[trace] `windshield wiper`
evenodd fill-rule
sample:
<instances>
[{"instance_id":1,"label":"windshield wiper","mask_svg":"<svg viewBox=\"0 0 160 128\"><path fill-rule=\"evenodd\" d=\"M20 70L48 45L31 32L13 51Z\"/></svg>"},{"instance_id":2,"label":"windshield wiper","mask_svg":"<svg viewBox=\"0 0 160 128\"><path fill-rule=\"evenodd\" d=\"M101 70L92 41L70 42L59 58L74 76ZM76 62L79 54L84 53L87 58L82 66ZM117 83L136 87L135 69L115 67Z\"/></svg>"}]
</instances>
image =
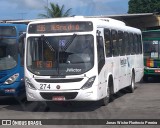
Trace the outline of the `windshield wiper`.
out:
<instances>
[{"instance_id":1,"label":"windshield wiper","mask_svg":"<svg viewBox=\"0 0 160 128\"><path fill-rule=\"evenodd\" d=\"M42 40L43 41L44 41L50 49L50 50L54 52L55 50L54 49L48 40L44 35L41 36Z\"/></svg>"},{"instance_id":2,"label":"windshield wiper","mask_svg":"<svg viewBox=\"0 0 160 128\"><path fill-rule=\"evenodd\" d=\"M65 45L63 48L64 51L66 51L69 46L70 46L77 35L78 34L73 34L70 39Z\"/></svg>"}]
</instances>

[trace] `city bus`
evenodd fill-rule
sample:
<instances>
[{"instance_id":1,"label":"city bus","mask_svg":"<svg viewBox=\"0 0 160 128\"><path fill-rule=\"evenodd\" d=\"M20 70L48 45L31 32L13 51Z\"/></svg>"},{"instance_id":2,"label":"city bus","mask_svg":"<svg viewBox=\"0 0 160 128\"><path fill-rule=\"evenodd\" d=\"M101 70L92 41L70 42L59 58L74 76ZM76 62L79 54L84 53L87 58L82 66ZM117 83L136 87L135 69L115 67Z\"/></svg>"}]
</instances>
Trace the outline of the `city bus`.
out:
<instances>
[{"instance_id":1,"label":"city bus","mask_svg":"<svg viewBox=\"0 0 160 128\"><path fill-rule=\"evenodd\" d=\"M160 30L147 30L149 31L144 31L142 32L143 42L144 48L143 46L144 56L144 75L143 80L147 82L149 77L158 76L160 76Z\"/></svg>"},{"instance_id":2,"label":"city bus","mask_svg":"<svg viewBox=\"0 0 160 128\"><path fill-rule=\"evenodd\" d=\"M30 101L51 101L55 102L76 101L100 101L103 105L107 105L114 93L115 93L122 89L127 87L129 92L133 92L135 88L135 83L139 82L143 76L143 58L142 45L141 30L127 26L126 26L124 22L108 18L97 18L75 17L71 17L69 18L59 18L30 22L27 29L25 48L25 80L27 100Z\"/></svg>"},{"instance_id":3,"label":"city bus","mask_svg":"<svg viewBox=\"0 0 160 128\"><path fill-rule=\"evenodd\" d=\"M27 25L23 24L15 24L1 23L0 26L0 96L9 96L18 98L23 95L23 97L25 93L24 76L24 47L25 35L27 27Z\"/></svg>"}]
</instances>

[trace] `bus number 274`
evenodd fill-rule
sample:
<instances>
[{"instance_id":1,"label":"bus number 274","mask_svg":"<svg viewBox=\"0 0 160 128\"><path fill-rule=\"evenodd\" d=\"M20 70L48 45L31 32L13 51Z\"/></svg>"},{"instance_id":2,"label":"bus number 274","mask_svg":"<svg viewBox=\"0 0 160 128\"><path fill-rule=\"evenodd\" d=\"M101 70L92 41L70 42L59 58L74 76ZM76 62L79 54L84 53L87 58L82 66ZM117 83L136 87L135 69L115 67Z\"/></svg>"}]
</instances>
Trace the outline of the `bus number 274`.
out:
<instances>
[{"instance_id":1,"label":"bus number 274","mask_svg":"<svg viewBox=\"0 0 160 128\"><path fill-rule=\"evenodd\" d=\"M47 89L51 89L50 84L40 84L40 89L44 90Z\"/></svg>"}]
</instances>

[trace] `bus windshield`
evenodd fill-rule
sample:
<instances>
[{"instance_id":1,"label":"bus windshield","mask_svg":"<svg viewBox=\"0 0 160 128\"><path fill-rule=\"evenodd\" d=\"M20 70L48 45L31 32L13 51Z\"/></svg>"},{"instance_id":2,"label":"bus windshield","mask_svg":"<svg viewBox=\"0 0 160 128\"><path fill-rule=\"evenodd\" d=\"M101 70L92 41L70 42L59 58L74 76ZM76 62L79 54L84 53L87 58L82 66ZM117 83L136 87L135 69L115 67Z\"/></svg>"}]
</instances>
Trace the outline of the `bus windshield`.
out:
<instances>
[{"instance_id":1,"label":"bus windshield","mask_svg":"<svg viewBox=\"0 0 160 128\"><path fill-rule=\"evenodd\" d=\"M74 35L64 36L49 36L33 37L29 37L28 39L28 43L27 50L28 48L27 55L27 68L33 73L37 75L51 75L49 76L59 75L63 76L68 75L78 75L86 72L92 68L94 63L94 49L93 44L94 46L93 39L93 35L80 35L72 34Z\"/></svg>"},{"instance_id":2,"label":"bus windshield","mask_svg":"<svg viewBox=\"0 0 160 128\"><path fill-rule=\"evenodd\" d=\"M145 58L149 58L158 59L160 57L159 54L159 41L144 41L144 56Z\"/></svg>"},{"instance_id":3,"label":"bus windshield","mask_svg":"<svg viewBox=\"0 0 160 128\"><path fill-rule=\"evenodd\" d=\"M17 52L17 48L16 39L6 38L0 38L0 70L5 70L14 68L17 64L18 58Z\"/></svg>"}]
</instances>

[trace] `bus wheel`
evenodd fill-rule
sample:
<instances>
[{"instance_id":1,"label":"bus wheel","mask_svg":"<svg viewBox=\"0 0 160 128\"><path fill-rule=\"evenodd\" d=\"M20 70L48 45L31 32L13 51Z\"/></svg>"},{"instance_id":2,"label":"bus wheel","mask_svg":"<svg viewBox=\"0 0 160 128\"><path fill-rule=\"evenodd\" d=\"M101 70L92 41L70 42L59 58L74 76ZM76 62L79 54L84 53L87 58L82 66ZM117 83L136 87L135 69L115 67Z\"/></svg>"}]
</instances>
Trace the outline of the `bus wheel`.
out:
<instances>
[{"instance_id":1,"label":"bus wheel","mask_svg":"<svg viewBox=\"0 0 160 128\"><path fill-rule=\"evenodd\" d=\"M134 74L132 74L131 83L131 84L128 88L129 92L132 93L134 92L135 88L135 78Z\"/></svg>"},{"instance_id":2,"label":"bus wheel","mask_svg":"<svg viewBox=\"0 0 160 128\"><path fill-rule=\"evenodd\" d=\"M107 92L107 96L105 97L101 100L102 106L104 106L108 105L109 101L110 103L110 98L111 94L110 87L108 85Z\"/></svg>"}]
</instances>

